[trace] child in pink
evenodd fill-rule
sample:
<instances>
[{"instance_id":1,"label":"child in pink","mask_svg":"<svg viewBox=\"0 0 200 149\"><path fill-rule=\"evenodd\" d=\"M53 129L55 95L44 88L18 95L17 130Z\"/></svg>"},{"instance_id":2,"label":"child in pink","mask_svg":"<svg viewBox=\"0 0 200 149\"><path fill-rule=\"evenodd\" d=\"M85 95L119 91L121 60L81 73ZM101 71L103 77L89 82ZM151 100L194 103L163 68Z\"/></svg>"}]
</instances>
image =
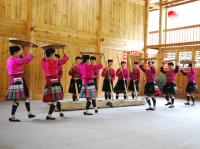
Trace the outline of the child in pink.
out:
<instances>
[{"instance_id":1,"label":"child in pink","mask_svg":"<svg viewBox=\"0 0 200 149\"><path fill-rule=\"evenodd\" d=\"M43 102L48 102L50 103L50 107L48 115L46 117L47 120L55 120L55 118L51 116L55 108L55 102L57 102L57 108L59 112L61 111L61 107L60 100L63 100L63 96L62 86L59 80L60 78L59 79L58 69L60 65L64 65L67 62L68 58L63 48L63 52L64 56L62 59L57 60L55 57L54 52L55 54L55 49L50 48L45 50L45 56L42 60L41 65L42 63L42 68L44 72L46 78L46 82L45 91L43 97ZM65 115L62 113L60 113L60 116L62 117Z\"/></svg>"},{"instance_id":2,"label":"child in pink","mask_svg":"<svg viewBox=\"0 0 200 149\"><path fill-rule=\"evenodd\" d=\"M10 86L9 84L7 99L9 100L13 100L13 102L11 114L11 118L9 118L9 121L14 122L20 122L20 120L15 118L15 114L17 109L19 105L19 100L24 100L25 102L25 106L27 110L28 114L28 118L32 118L36 116L31 113L29 97L29 91L25 82L24 75L24 65L29 63L29 62L33 60L34 56L32 54L28 54L24 57L21 56L21 52L22 52L19 46L12 46L8 49L10 50L10 55L11 55L7 60L7 69L9 76L10 81L9 82Z\"/></svg>"}]
</instances>

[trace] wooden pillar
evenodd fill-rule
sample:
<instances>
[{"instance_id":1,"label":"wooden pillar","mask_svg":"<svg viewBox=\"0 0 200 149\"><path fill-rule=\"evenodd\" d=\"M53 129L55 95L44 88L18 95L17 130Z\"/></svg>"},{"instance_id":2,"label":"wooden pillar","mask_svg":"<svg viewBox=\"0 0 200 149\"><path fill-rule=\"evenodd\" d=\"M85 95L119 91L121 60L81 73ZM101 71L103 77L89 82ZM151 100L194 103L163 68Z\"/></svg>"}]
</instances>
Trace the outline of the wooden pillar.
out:
<instances>
[{"instance_id":1,"label":"wooden pillar","mask_svg":"<svg viewBox=\"0 0 200 149\"><path fill-rule=\"evenodd\" d=\"M32 0L28 0L27 3L27 20L26 18L27 22L26 24L27 30L26 29L27 35L27 40L32 42L36 42L32 39L34 39L33 36L33 21L32 16L33 10L32 6L33 8L33 2ZM33 77L33 71L34 71L31 67L32 64L28 64L28 72L30 72L26 75L30 78L26 78L27 80L28 85L30 92L30 96L31 98L35 90L33 82L34 81L30 79ZM33 49L31 48L28 50L33 51ZM32 61L31 63L33 63Z\"/></svg>"},{"instance_id":2,"label":"wooden pillar","mask_svg":"<svg viewBox=\"0 0 200 149\"><path fill-rule=\"evenodd\" d=\"M148 24L149 18L149 0L145 0L145 7L144 22L144 57L146 57L147 51L148 37L149 32L148 29L149 22Z\"/></svg>"},{"instance_id":3,"label":"wooden pillar","mask_svg":"<svg viewBox=\"0 0 200 149\"><path fill-rule=\"evenodd\" d=\"M162 36L163 30L162 23L163 19L162 18L163 14L163 10L162 3L163 0L160 0L160 4L159 17L159 45L162 45Z\"/></svg>"},{"instance_id":4,"label":"wooden pillar","mask_svg":"<svg viewBox=\"0 0 200 149\"><path fill-rule=\"evenodd\" d=\"M98 18L98 24L97 39L97 52L102 53L102 22L103 8L103 0L99 0L99 8L98 13L99 11ZM98 98L101 92L99 85L100 83L99 78L97 81L98 86L98 90L97 94ZM102 63L103 63L103 62L102 58L99 58L99 62Z\"/></svg>"},{"instance_id":5,"label":"wooden pillar","mask_svg":"<svg viewBox=\"0 0 200 149\"><path fill-rule=\"evenodd\" d=\"M99 10L98 21L98 25L97 40L97 52L102 52L102 40L101 42L102 36L102 17L103 9L102 11L103 7L103 0L99 0Z\"/></svg>"},{"instance_id":6,"label":"wooden pillar","mask_svg":"<svg viewBox=\"0 0 200 149\"><path fill-rule=\"evenodd\" d=\"M167 28L168 22L168 7L166 7L165 10L165 39L164 44L167 44L167 30L168 26ZM166 0L166 2L167 2L167 1Z\"/></svg>"}]
</instances>

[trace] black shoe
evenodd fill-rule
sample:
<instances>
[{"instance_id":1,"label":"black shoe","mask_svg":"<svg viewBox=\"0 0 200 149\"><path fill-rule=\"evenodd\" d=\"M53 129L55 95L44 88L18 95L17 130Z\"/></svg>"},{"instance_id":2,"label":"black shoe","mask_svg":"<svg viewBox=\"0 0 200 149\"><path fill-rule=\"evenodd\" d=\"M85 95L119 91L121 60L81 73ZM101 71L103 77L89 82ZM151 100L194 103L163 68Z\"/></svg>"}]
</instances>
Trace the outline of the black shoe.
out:
<instances>
[{"instance_id":1,"label":"black shoe","mask_svg":"<svg viewBox=\"0 0 200 149\"><path fill-rule=\"evenodd\" d=\"M167 108L174 108L174 105L171 105Z\"/></svg>"},{"instance_id":2,"label":"black shoe","mask_svg":"<svg viewBox=\"0 0 200 149\"><path fill-rule=\"evenodd\" d=\"M190 105L190 103L183 103L186 105Z\"/></svg>"},{"instance_id":3,"label":"black shoe","mask_svg":"<svg viewBox=\"0 0 200 149\"><path fill-rule=\"evenodd\" d=\"M165 104L165 106L171 105L171 102L167 102L169 103Z\"/></svg>"},{"instance_id":4,"label":"black shoe","mask_svg":"<svg viewBox=\"0 0 200 149\"><path fill-rule=\"evenodd\" d=\"M12 118L9 118L9 121L12 122L21 122L21 120L17 119L13 118L15 119Z\"/></svg>"},{"instance_id":5,"label":"black shoe","mask_svg":"<svg viewBox=\"0 0 200 149\"><path fill-rule=\"evenodd\" d=\"M192 103L191 106L195 106L195 103Z\"/></svg>"},{"instance_id":6,"label":"black shoe","mask_svg":"<svg viewBox=\"0 0 200 149\"><path fill-rule=\"evenodd\" d=\"M62 113L60 113L60 117L64 117L64 114Z\"/></svg>"},{"instance_id":7,"label":"black shoe","mask_svg":"<svg viewBox=\"0 0 200 149\"><path fill-rule=\"evenodd\" d=\"M145 110L149 111L153 109L153 108L150 107L146 109Z\"/></svg>"},{"instance_id":8,"label":"black shoe","mask_svg":"<svg viewBox=\"0 0 200 149\"><path fill-rule=\"evenodd\" d=\"M46 120L56 120L56 118L52 117L46 116Z\"/></svg>"},{"instance_id":9,"label":"black shoe","mask_svg":"<svg viewBox=\"0 0 200 149\"><path fill-rule=\"evenodd\" d=\"M28 118L33 118L37 116L35 115L32 114L28 115Z\"/></svg>"},{"instance_id":10,"label":"black shoe","mask_svg":"<svg viewBox=\"0 0 200 149\"><path fill-rule=\"evenodd\" d=\"M98 109L95 109L95 113L98 113Z\"/></svg>"},{"instance_id":11,"label":"black shoe","mask_svg":"<svg viewBox=\"0 0 200 149\"><path fill-rule=\"evenodd\" d=\"M92 113L88 112L83 112L84 115L94 115Z\"/></svg>"},{"instance_id":12,"label":"black shoe","mask_svg":"<svg viewBox=\"0 0 200 149\"><path fill-rule=\"evenodd\" d=\"M155 111L156 109L156 107L154 107L150 110Z\"/></svg>"}]
</instances>

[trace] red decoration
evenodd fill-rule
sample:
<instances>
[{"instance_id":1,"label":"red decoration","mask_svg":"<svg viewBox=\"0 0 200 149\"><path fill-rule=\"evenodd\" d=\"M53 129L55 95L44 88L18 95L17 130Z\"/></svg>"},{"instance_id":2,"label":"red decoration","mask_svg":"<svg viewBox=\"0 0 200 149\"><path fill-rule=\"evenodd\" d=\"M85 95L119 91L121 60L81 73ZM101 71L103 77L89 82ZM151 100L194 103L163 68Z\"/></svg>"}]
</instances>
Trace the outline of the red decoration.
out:
<instances>
[{"instance_id":1,"label":"red decoration","mask_svg":"<svg viewBox=\"0 0 200 149\"><path fill-rule=\"evenodd\" d=\"M170 11L168 11L168 17L170 17L172 19L178 15L176 11L172 10Z\"/></svg>"}]
</instances>

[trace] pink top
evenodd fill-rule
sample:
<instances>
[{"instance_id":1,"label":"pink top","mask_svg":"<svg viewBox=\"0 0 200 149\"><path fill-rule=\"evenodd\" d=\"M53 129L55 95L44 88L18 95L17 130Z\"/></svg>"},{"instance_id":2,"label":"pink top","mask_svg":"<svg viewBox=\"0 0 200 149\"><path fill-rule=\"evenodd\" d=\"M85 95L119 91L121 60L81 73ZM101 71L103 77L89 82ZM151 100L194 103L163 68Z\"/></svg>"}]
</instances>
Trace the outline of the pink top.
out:
<instances>
[{"instance_id":1,"label":"pink top","mask_svg":"<svg viewBox=\"0 0 200 149\"><path fill-rule=\"evenodd\" d=\"M152 66L149 68L145 68L144 65L140 65L141 70L145 73L146 78L146 82L154 82L156 79L156 68L153 66Z\"/></svg>"},{"instance_id":2,"label":"pink top","mask_svg":"<svg viewBox=\"0 0 200 149\"><path fill-rule=\"evenodd\" d=\"M101 75L103 76L101 77L105 77L107 79L110 77L114 82L115 76L115 70L113 68L109 68L107 71L107 68L104 68Z\"/></svg>"},{"instance_id":3,"label":"pink top","mask_svg":"<svg viewBox=\"0 0 200 149\"><path fill-rule=\"evenodd\" d=\"M130 79L129 74L129 72L127 68L124 68L121 72L121 68L118 68L116 72L116 76L118 77L118 80L124 80L122 79L129 80ZM122 74L122 72L123 72L123 73Z\"/></svg>"},{"instance_id":4,"label":"pink top","mask_svg":"<svg viewBox=\"0 0 200 149\"><path fill-rule=\"evenodd\" d=\"M73 80L75 78L81 78L81 73L78 66L74 66L73 68L72 66L68 74L71 76L72 76Z\"/></svg>"},{"instance_id":5,"label":"pink top","mask_svg":"<svg viewBox=\"0 0 200 149\"><path fill-rule=\"evenodd\" d=\"M26 64L30 62L32 59L33 61L34 56L31 54L27 54L26 56L22 58L15 56L10 56L7 60L7 70L9 75L10 75L21 74L19 73L23 74L24 70L24 64Z\"/></svg>"},{"instance_id":6,"label":"pink top","mask_svg":"<svg viewBox=\"0 0 200 149\"><path fill-rule=\"evenodd\" d=\"M81 77L83 81L83 84L87 85L90 81L93 81L94 77L94 69L95 65L89 64L87 64L83 63L85 64L81 64L77 67L79 67L79 72L81 73ZM103 67L102 64L99 64L95 67Z\"/></svg>"},{"instance_id":7,"label":"pink top","mask_svg":"<svg viewBox=\"0 0 200 149\"><path fill-rule=\"evenodd\" d=\"M134 80L140 80L140 69L138 68L133 68L131 72L130 73L130 78Z\"/></svg>"},{"instance_id":8,"label":"pink top","mask_svg":"<svg viewBox=\"0 0 200 149\"><path fill-rule=\"evenodd\" d=\"M179 70L179 66L176 66L176 68L171 70L170 69L166 69L165 71L164 67L162 67L160 68L161 72L165 74L166 76L166 82L175 82L176 80L176 74L177 74Z\"/></svg>"},{"instance_id":9,"label":"pink top","mask_svg":"<svg viewBox=\"0 0 200 149\"><path fill-rule=\"evenodd\" d=\"M42 65L42 67L46 77L53 76L54 76L58 77L58 73L59 67L60 65L64 65L67 61L68 60L68 56L67 55L63 55L65 56L61 59L57 60L53 59L49 59L43 58L41 63Z\"/></svg>"},{"instance_id":10,"label":"pink top","mask_svg":"<svg viewBox=\"0 0 200 149\"><path fill-rule=\"evenodd\" d=\"M196 72L194 68L192 68L191 71L187 71L183 70L179 71L184 75L187 76L188 82L193 83L191 82L195 83L196 77Z\"/></svg>"},{"instance_id":11,"label":"pink top","mask_svg":"<svg viewBox=\"0 0 200 149\"><path fill-rule=\"evenodd\" d=\"M94 78L98 78L99 76L99 70L103 68L103 65L101 64L97 64L95 65L94 66Z\"/></svg>"}]
</instances>

